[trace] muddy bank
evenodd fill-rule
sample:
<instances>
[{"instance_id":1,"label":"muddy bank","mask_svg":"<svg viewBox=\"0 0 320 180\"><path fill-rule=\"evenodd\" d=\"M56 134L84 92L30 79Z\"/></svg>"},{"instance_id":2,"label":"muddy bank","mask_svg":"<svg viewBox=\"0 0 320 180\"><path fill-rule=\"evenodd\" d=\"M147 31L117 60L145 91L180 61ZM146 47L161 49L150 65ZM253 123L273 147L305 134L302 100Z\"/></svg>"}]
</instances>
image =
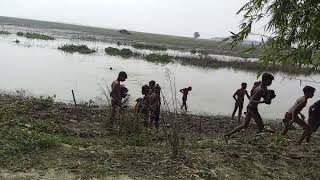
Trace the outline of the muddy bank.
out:
<instances>
[{"instance_id":1,"label":"muddy bank","mask_svg":"<svg viewBox=\"0 0 320 180\"><path fill-rule=\"evenodd\" d=\"M238 134L227 142L222 138L224 133L239 124L226 117L211 117L180 114L177 118L180 128L180 152L177 158L171 158L171 151L162 125L160 131L145 129L141 127L137 130L130 132L124 131L120 133L111 131L105 126L109 117L109 111L107 107L84 104L76 111L72 105L61 103L55 103L52 99L45 97L39 98L1 94L0 99L0 136L0 157L1 178L26 176L44 178L52 177L56 178L63 177L81 179L116 177L147 179L317 179L320 174L319 170L320 147L318 134L314 135L312 141L309 145L295 146L294 142L300 134L301 130L289 132L289 137L283 138L277 133L272 134L267 133L257 136L255 134L255 125L251 124L249 129ZM128 110L120 121L127 122L138 121L132 125L140 126L141 120ZM277 123L267 124L272 129L279 131L281 127ZM131 128L127 127L123 130L131 131ZM14 133L15 137L7 136ZM77 111L80 115L77 120Z\"/></svg>"}]
</instances>

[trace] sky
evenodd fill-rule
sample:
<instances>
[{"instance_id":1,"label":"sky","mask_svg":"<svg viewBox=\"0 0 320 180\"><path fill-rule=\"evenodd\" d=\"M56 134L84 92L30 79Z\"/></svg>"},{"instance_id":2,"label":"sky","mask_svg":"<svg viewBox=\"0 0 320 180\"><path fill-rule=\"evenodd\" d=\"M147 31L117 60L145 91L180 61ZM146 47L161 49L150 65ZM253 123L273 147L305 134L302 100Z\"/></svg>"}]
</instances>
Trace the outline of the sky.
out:
<instances>
[{"instance_id":1,"label":"sky","mask_svg":"<svg viewBox=\"0 0 320 180\"><path fill-rule=\"evenodd\" d=\"M51 21L110 28L121 29L126 29L136 31L185 36L189 37L193 36L194 32L198 31L202 38L225 37L230 35L230 31L237 31L242 17L235 13L249 0L1 0L0 12L0 16L4 16L24 18ZM254 27L255 33L263 33L263 26Z\"/></svg>"}]
</instances>

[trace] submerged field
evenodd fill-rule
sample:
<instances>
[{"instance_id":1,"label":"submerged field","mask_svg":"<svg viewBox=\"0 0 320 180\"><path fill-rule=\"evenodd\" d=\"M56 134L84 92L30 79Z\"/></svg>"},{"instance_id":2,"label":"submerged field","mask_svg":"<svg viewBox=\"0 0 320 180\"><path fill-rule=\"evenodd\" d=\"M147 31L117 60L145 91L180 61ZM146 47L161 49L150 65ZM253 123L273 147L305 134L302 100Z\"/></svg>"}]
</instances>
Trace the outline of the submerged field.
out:
<instances>
[{"instance_id":1,"label":"submerged field","mask_svg":"<svg viewBox=\"0 0 320 180\"><path fill-rule=\"evenodd\" d=\"M180 129L180 151L177 157L173 158L165 130L171 130L163 127L163 118L160 130L144 129L141 121L130 109L125 111L122 117L119 131L110 131L107 126L109 115L109 110L107 106L95 106L92 102L81 104L76 111L72 105L54 102L54 97L28 97L19 91L18 93L9 95L3 93L0 97L1 112L0 121L0 178L13 178L24 179L44 178L69 179L110 178L114 177L125 179L243 179L317 179L320 174L318 170L320 166L320 151L319 136L315 134L310 145L294 146L294 142L298 137L300 130L289 132L289 139L281 137L278 133L272 134L267 133L257 136L255 134L255 125L251 124L248 130L236 135L227 142L222 138L224 133L239 124L226 117L211 117L180 114L177 119ZM280 126L276 123L270 123L268 127L280 131ZM79 119L75 116L79 112Z\"/></svg>"}]
</instances>

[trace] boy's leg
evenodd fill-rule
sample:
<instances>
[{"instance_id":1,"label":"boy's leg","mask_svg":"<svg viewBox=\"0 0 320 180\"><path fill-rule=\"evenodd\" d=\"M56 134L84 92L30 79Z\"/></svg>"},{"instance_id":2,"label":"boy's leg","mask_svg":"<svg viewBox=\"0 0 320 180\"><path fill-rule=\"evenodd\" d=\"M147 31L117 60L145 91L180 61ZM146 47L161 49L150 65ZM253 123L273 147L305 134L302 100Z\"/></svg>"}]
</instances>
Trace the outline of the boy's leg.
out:
<instances>
[{"instance_id":1,"label":"boy's leg","mask_svg":"<svg viewBox=\"0 0 320 180\"><path fill-rule=\"evenodd\" d=\"M160 113L160 111L157 111L156 114L155 121L155 125L156 129L159 129Z\"/></svg>"},{"instance_id":2,"label":"boy's leg","mask_svg":"<svg viewBox=\"0 0 320 180\"><path fill-rule=\"evenodd\" d=\"M234 109L232 115L231 119L232 117L232 121L233 120L236 112L238 108L238 104L236 103L235 102Z\"/></svg>"},{"instance_id":3,"label":"boy's leg","mask_svg":"<svg viewBox=\"0 0 320 180\"><path fill-rule=\"evenodd\" d=\"M226 135L225 133L225 137L229 137L235 133L239 132L239 131L248 127L252 116L252 111L251 113L249 109L246 115L245 120L245 121L242 125L238 126L228 133Z\"/></svg>"},{"instance_id":4,"label":"boy's leg","mask_svg":"<svg viewBox=\"0 0 320 180\"><path fill-rule=\"evenodd\" d=\"M303 127L304 130L298 142L296 143L301 144L304 139L311 135L311 127L303 120L299 118L296 118L295 123L296 123L302 127ZM310 141L310 138L309 139Z\"/></svg>"},{"instance_id":5,"label":"boy's leg","mask_svg":"<svg viewBox=\"0 0 320 180\"><path fill-rule=\"evenodd\" d=\"M258 133L261 133L262 132L264 128L264 124L262 119L258 111L256 111L253 115L253 117L255 121L258 128Z\"/></svg>"},{"instance_id":6,"label":"boy's leg","mask_svg":"<svg viewBox=\"0 0 320 180\"><path fill-rule=\"evenodd\" d=\"M239 106L238 116L238 120L240 123L241 120L243 107L243 104Z\"/></svg>"},{"instance_id":7,"label":"boy's leg","mask_svg":"<svg viewBox=\"0 0 320 180\"><path fill-rule=\"evenodd\" d=\"M286 135L289 129L292 124L291 120L292 118L290 114L288 113L285 114L285 119L284 120L285 126L281 134L284 136Z\"/></svg>"},{"instance_id":8,"label":"boy's leg","mask_svg":"<svg viewBox=\"0 0 320 180\"><path fill-rule=\"evenodd\" d=\"M185 100L185 110L187 113L187 104Z\"/></svg>"}]
</instances>

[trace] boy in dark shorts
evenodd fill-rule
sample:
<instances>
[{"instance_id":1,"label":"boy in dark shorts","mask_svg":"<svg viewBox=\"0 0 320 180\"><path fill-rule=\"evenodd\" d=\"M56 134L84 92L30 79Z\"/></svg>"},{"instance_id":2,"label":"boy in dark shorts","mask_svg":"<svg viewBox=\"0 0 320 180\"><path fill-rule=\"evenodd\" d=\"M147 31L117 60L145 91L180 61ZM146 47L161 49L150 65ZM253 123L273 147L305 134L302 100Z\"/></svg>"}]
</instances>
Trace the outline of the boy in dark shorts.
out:
<instances>
[{"instance_id":1,"label":"boy in dark shorts","mask_svg":"<svg viewBox=\"0 0 320 180\"><path fill-rule=\"evenodd\" d=\"M258 127L258 133L261 133L264 128L264 124L258 110L258 105L263 103L267 104L271 104L271 100L275 97L274 91L270 91L270 93L267 92L269 92L267 88L267 87L271 85L274 78L271 74L265 72L262 76L262 80L261 85L255 88L253 92L253 94L250 98L249 103L247 107L247 112L245 118L245 122L241 125L237 127L225 135L225 138L228 138L235 133L236 133L248 127L252 117L254 119ZM265 99L261 101L261 98Z\"/></svg>"},{"instance_id":2,"label":"boy in dark shorts","mask_svg":"<svg viewBox=\"0 0 320 180\"><path fill-rule=\"evenodd\" d=\"M186 88L180 89L180 92L183 94L182 99L182 104L181 108L182 110L184 106L185 108L186 113L187 111L187 102L186 104L187 100L187 97L189 93L190 90L191 92L192 88L193 87L190 87Z\"/></svg>"},{"instance_id":3,"label":"boy in dark shorts","mask_svg":"<svg viewBox=\"0 0 320 180\"><path fill-rule=\"evenodd\" d=\"M311 133L315 132L316 132L320 125L320 100L318 101L311 106L310 105L309 112L309 116L308 123L311 128ZM307 137L307 142L310 142L311 136L311 134Z\"/></svg>"},{"instance_id":4,"label":"boy in dark shorts","mask_svg":"<svg viewBox=\"0 0 320 180\"><path fill-rule=\"evenodd\" d=\"M232 119L234 119L235 114L238 108L239 108L238 115L238 119L239 123L242 115L242 111L244 102L244 96L246 95L249 100L250 98L247 91L246 92L247 84L248 83L242 83L241 86L241 88L236 91L233 96L233 97L235 101L235 105L234 110L232 114Z\"/></svg>"},{"instance_id":5,"label":"boy in dark shorts","mask_svg":"<svg viewBox=\"0 0 320 180\"><path fill-rule=\"evenodd\" d=\"M286 112L284 121L286 125L283 131L282 130L282 135L286 135L288 131L290 126L294 123L296 123L302 127L303 127L304 130L300 138L297 143L297 144L301 144L304 139L308 140L307 141L311 139L306 138L311 135L311 127L303 120L305 119L303 114L301 113L302 109L306 106L308 99L313 97L314 96L315 88L314 88L310 86L307 86L303 88L304 96L303 96L296 100L296 101L292 107ZM301 118L297 115L299 114L301 117Z\"/></svg>"}]
</instances>

